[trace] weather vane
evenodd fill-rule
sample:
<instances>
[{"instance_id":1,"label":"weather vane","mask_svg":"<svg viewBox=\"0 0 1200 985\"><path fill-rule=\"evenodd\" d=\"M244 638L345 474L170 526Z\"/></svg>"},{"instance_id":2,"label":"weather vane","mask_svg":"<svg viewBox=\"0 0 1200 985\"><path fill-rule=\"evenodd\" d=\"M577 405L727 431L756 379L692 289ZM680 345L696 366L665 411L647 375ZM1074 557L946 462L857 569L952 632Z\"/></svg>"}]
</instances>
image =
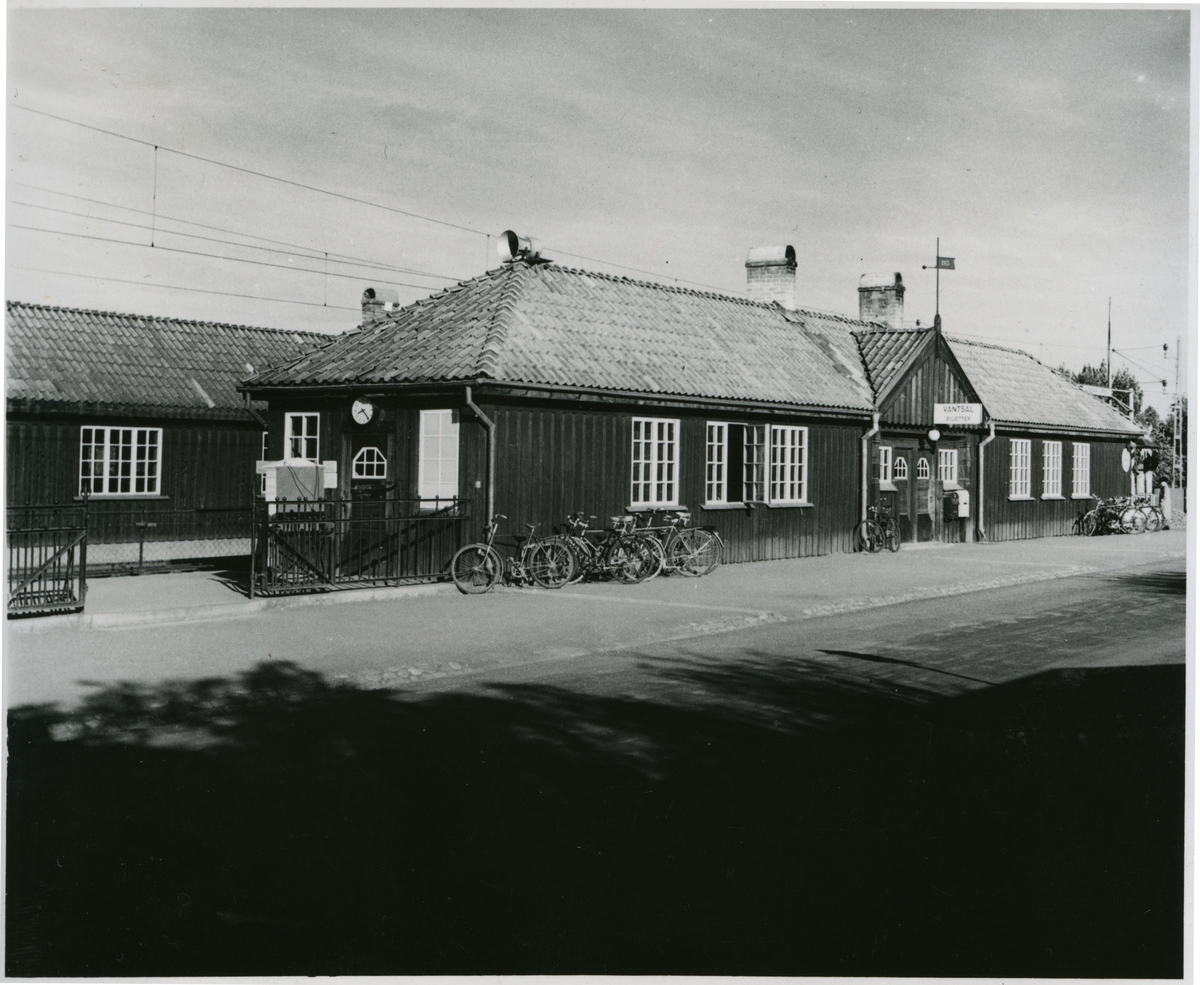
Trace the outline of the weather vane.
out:
<instances>
[{"instance_id":1,"label":"weather vane","mask_svg":"<svg viewBox=\"0 0 1200 985\"><path fill-rule=\"evenodd\" d=\"M940 269L951 270L955 269L955 262L953 257L944 257L940 255L940 237L936 240L935 253L936 257L935 270L935 323L940 325ZM930 269L928 265L922 265L923 270Z\"/></svg>"}]
</instances>

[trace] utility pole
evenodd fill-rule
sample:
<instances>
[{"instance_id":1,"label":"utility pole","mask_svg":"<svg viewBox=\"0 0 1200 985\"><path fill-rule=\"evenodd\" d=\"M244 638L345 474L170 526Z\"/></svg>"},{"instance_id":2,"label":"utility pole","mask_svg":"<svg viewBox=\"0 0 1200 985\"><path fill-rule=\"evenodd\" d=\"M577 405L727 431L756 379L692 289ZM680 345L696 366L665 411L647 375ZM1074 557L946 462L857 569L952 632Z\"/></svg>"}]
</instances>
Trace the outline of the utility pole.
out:
<instances>
[{"instance_id":1,"label":"utility pole","mask_svg":"<svg viewBox=\"0 0 1200 985\"><path fill-rule=\"evenodd\" d=\"M1111 364L1112 357L1111 334L1111 296L1108 300L1108 333L1107 346L1106 369L1106 387L1111 388L1112 375Z\"/></svg>"}]
</instances>

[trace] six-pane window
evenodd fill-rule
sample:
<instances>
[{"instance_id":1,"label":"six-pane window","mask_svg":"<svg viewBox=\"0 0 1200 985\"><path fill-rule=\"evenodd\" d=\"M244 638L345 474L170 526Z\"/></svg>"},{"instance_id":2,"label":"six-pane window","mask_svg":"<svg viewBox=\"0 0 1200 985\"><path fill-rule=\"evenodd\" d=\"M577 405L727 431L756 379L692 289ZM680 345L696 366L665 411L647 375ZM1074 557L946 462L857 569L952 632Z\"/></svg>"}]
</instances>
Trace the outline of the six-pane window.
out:
<instances>
[{"instance_id":1,"label":"six-pane window","mask_svg":"<svg viewBox=\"0 0 1200 985\"><path fill-rule=\"evenodd\" d=\"M929 460L924 457L920 457L917 462L916 475L919 480L928 480L930 476Z\"/></svg>"},{"instance_id":2,"label":"six-pane window","mask_svg":"<svg viewBox=\"0 0 1200 985\"><path fill-rule=\"evenodd\" d=\"M285 418L285 458L289 460L299 460L313 462L319 461L319 413L286 413Z\"/></svg>"},{"instance_id":3,"label":"six-pane window","mask_svg":"<svg viewBox=\"0 0 1200 985\"><path fill-rule=\"evenodd\" d=\"M160 495L162 430L157 428L84 427L81 431L80 474L80 493L87 495Z\"/></svg>"},{"instance_id":4,"label":"six-pane window","mask_svg":"<svg viewBox=\"0 0 1200 985\"><path fill-rule=\"evenodd\" d=\"M807 427L771 426L771 464L770 501L774 503L795 503L804 502L806 498Z\"/></svg>"},{"instance_id":5,"label":"six-pane window","mask_svg":"<svg viewBox=\"0 0 1200 985\"><path fill-rule=\"evenodd\" d=\"M454 410L438 410L420 411L420 438L418 484L418 494L422 501L422 506L430 508L437 506L436 500L454 499L458 496L459 426Z\"/></svg>"},{"instance_id":6,"label":"six-pane window","mask_svg":"<svg viewBox=\"0 0 1200 985\"><path fill-rule=\"evenodd\" d=\"M1062 484L1062 443L1057 441L1043 441L1043 497L1061 497Z\"/></svg>"},{"instance_id":7,"label":"six-pane window","mask_svg":"<svg viewBox=\"0 0 1200 985\"><path fill-rule=\"evenodd\" d=\"M387 463L386 458L377 447L369 446L362 448L355 456L352 463L352 477L358 479L385 479L387 474Z\"/></svg>"},{"instance_id":8,"label":"six-pane window","mask_svg":"<svg viewBox=\"0 0 1200 985\"><path fill-rule=\"evenodd\" d=\"M678 505L676 476L678 420L634 418L632 438L632 480L631 503L647 505Z\"/></svg>"},{"instance_id":9,"label":"six-pane window","mask_svg":"<svg viewBox=\"0 0 1200 985\"><path fill-rule=\"evenodd\" d=\"M943 485L958 486L958 449L938 449L938 479Z\"/></svg>"},{"instance_id":10,"label":"six-pane window","mask_svg":"<svg viewBox=\"0 0 1200 985\"><path fill-rule=\"evenodd\" d=\"M903 457L896 457L894 461L892 472L894 481L906 481L908 477L908 467L907 460Z\"/></svg>"},{"instance_id":11,"label":"six-pane window","mask_svg":"<svg viewBox=\"0 0 1200 985\"><path fill-rule=\"evenodd\" d=\"M1010 489L1009 496L1025 498L1030 497L1030 455L1031 443L1030 439L1010 439Z\"/></svg>"},{"instance_id":12,"label":"six-pane window","mask_svg":"<svg viewBox=\"0 0 1200 985\"><path fill-rule=\"evenodd\" d=\"M1090 496L1090 444L1073 443L1072 475L1072 496L1083 498Z\"/></svg>"}]
</instances>

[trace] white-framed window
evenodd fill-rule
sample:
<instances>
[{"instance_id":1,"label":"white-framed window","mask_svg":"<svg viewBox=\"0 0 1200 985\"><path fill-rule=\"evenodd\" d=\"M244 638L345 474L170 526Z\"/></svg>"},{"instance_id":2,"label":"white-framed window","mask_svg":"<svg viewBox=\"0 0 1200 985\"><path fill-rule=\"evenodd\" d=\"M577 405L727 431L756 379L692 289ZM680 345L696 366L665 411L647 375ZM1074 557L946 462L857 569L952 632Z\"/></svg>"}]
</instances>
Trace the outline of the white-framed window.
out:
<instances>
[{"instance_id":1,"label":"white-framed window","mask_svg":"<svg viewBox=\"0 0 1200 985\"><path fill-rule=\"evenodd\" d=\"M930 468L928 459L924 457L919 457L917 462L916 475L917 479L922 480L928 480L930 477Z\"/></svg>"},{"instance_id":2,"label":"white-framed window","mask_svg":"<svg viewBox=\"0 0 1200 985\"><path fill-rule=\"evenodd\" d=\"M161 462L162 428L98 427L81 427L80 460L80 493L88 495L161 495Z\"/></svg>"},{"instance_id":3,"label":"white-framed window","mask_svg":"<svg viewBox=\"0 0 1200 985\"><path fill-rule=\"evenodd\" d=\"M1062 492L1062 443L1058 441L1047 441L1042 442L1043 450L1043 498L1061 498Z\"/></svg>"},{"instance_id":4,"label":"white-framed window","mask_svg":"<svg viewBox=\"0 0 1200 985\"><path fill-rule=\"evenodd\" d=\"M958 449L938 449L938 478L944 487L958 488Z\"/></svg>"},{"instance_id":5,"label":"white-framed window","mask_svg":"<svg viewBox=\"0 0 1200 985\"><path fill-rule=\"evenodd\" d=\"M894 464L893 449L891 446L880 446L878 450L878 476L881 486L891 486L893 479Z\"/></svg>"},{"instance_id":6,"label":"white-framed window","mask_svg":"<svg viewBox=\"0 0 1200 985\"><path fill-rule=\"evenodd\" d=\"M743 502L766 502L766 425L746 425L744 429L743 456Z\"/></svg>"},{"instance_id":7,"label":"white-framed window","mask_svg":"<svg viewBox=\"0 0 1200 985\"><path fill-rule=\"evenodd\" d=\"M797 503L806 502L807 465L807 443L808 429L804 427L771 425L770 503Z\"/></svg>"},{"instance_id":8,"label":"white-framed window","mask_svg":"<svg viewBox=\"0 0 1200 985\"><path fill-rule=\"evenodd\" d=\"M452 500L458 497L459 449L459 425L455 411L448 409L420 410L419 442L418 494L423 506L431 508L436 506L435 500Z\"/></svg>"},{"instance_id":9,"label":"white-framed window","mask_svg":"<svg viewBox=\"0 0 1200 985\"><path fill-rule=\"evenodd\" d=\"M706 461L705 502L711 504L723 504L727 502L729 445L729 424L718 422L706 422Z\"/></svg>"},{"instance_id":10,"label":"white-framed window","mask_svg":"<svg viewBox=\"0 0 1200 985\"><path fill-rule=\"evenodd\" d=\"M1073 443L1072 472L1072 496L1078 498L1090 498L1090 444L1084 443Z\"/></svg>"},{"instance_id":11,"label":"white-framed window","mask_svg":"<svg viewBox=\"0 0 1200 985\"><path fill-rule=\"evenodd\" d=\"M1030 471L1031 439L1010 439L1010 498L1030 498Z\"/></svg>"},{"instance_id":12,"label":"white-framed window","mask_svg":"<svg viewBox=\"0 0 1200 985\"><path fill-rule=\"evenodd\" d=\"M315 462L319 461L319 413L286 413L285 418L285 440L284 445L285 459Z\"/></svg>"},{"instance_id":13,"label":"white-framed window","mask_svg":"<svg viewBox=\"0 0 1200 985\"><path fill-rule=\"evenodd\" d=\"M892 471L893 481L906 481L908 478L908 465L907 460L903 457L896 457L893 462Z\"/></svg>"},{"instance_id":14,"label":"white-framed window","mask_svg":"<svg viewBox=\"0 0 1200 985\"><path fill-rule=\"evenodd\" d=\"M632 422L632 469L631 504L673 506L678 504L677 467L679 420L634 418Z\"/></svg>"},{"instance_id":15,"label":"white-framed window","mask_svg":"<svg viewBox=\"0 0 1200 985\"><path fill-rule=\"evenodd\" d=\"M373 446L365 446L358 451L352 462L352 477L356 479L385 479L387 475L387 459L378 448Z\"/></svg>"}]
</instances>

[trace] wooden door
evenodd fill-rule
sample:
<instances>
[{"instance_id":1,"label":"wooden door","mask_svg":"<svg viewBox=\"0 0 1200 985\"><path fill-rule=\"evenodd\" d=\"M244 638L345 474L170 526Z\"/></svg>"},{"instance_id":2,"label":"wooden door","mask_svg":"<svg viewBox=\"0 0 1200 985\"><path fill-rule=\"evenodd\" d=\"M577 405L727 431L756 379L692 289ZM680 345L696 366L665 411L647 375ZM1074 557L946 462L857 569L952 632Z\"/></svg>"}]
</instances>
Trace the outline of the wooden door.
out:
<instances>
[{"instance_id":1,"label":"wooden door","mask_svg":"<svg viewBox=\"0 0 1200 985\"><path fill-rule=\"evenodd\" d=\"M895 487L894 502L902 541L911 542L915 540L916 494L915 469L915 447L897 445L893 446L893 483Z\"/></svg>"}]
</instances>

